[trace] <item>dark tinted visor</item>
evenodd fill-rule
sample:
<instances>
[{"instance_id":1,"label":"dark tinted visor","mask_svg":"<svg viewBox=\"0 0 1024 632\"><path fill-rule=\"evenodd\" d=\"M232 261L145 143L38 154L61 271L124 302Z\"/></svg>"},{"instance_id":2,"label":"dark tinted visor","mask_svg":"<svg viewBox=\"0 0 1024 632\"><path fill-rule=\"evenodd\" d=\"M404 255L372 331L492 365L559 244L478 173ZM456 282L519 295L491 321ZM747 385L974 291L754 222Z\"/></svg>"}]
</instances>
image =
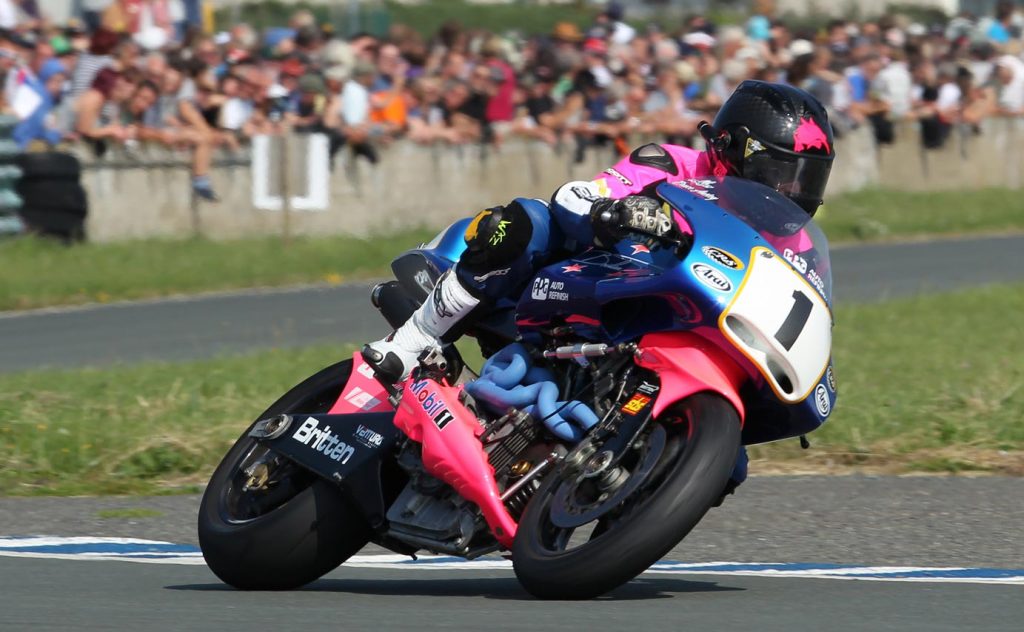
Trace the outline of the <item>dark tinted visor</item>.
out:
<instances>
[{"instance_id":1,"label":"dark tinted visor","mask_svg":"<svg viewBox=\"0 0 1024 632\"><path fill-rule=\"evenodd\" d=\"M822 201L833 161L830 157L803 155L787 152L769 150L753 153L745 159L743 167L743 177L766 185L789 197L806 210L812 216Z\"/></svg>"}]
</instances>

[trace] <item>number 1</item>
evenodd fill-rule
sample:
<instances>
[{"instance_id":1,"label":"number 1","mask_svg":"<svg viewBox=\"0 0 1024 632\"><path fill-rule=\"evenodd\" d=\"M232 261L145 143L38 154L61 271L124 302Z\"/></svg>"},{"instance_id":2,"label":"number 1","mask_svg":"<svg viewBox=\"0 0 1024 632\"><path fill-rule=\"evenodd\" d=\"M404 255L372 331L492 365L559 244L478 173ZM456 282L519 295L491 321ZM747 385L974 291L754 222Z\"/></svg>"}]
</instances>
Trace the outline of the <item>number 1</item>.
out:
<instances>
[{"instance_id":1,"label":"number 1","mask_svg":"<svg viewBox=\"0 0 1024 632\"><path fill-rule=\"evenodd\" d=\"M784 322L776 333L775 338L788 352L801 333L808 319L813 307L812 301L799 290L794 290L793 294L794 304Z\"/></svg>"}]
</instances>

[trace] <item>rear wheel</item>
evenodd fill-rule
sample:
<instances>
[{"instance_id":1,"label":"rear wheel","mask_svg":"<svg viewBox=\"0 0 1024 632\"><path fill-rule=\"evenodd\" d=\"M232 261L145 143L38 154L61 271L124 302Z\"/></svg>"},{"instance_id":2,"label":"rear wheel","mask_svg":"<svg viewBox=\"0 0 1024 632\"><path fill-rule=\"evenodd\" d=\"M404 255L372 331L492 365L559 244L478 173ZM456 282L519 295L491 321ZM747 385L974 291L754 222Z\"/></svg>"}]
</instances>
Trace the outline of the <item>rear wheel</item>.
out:
<instances>
[{"instance_id":1,"label":"rear wheel","mask_svg":"<svg viewBox=\"0 0 1024 632\"><path fill-rule=\"evenodd\" d=\"M734 465L740 443L740 424L735 408L718 396L702 392L667 409L642 440L641 446L619 462L626 477L617 481L616 486L602 488L597 477L556 474L547 478L532 498L520 522L513 548L513 563L517 577L529 593L544 599L584 599L599 596L640 574L669 551L690 532L722 493Z\"/></svg>"},{"instance_id":2,"label":"rear wheel","mask_svg":"<svg viewBox=\"0 0 1024 632\"><path fill-rule=\"evenodd\" d=\"M201 502L199 517L199 541L207 564L220 579L237 588L255 590L278 590L295 588L315 580L361 549L369 540L371 531L364 518L338 488L286 460L249 438L247 429L215 470ZM352 361L348 360L328 367L296 386L261 415L259 419L290 412L318 413L327 411L338 397L351 372Z\"/></svg>"}]
</instances>

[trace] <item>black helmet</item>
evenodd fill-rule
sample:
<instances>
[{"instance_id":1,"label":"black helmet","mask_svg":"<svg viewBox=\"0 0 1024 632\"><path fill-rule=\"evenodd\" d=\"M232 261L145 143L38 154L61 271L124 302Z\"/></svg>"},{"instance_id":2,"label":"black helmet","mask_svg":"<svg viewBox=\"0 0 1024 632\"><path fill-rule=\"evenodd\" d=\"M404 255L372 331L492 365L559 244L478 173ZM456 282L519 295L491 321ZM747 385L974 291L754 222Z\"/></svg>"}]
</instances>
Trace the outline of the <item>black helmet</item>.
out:
<instances>
[{"instance_id":1,"label":"black helmet","mask_svg":"<svg viewBox=\"0 0 1024 632\"><path fill-rule=\"evenodd\" d=\"M735 175L767 185L786 195L813 216L822 201L834 157L833 133L824 108L813 96L798 88L783 84L749 80L741 83L721 108L712 125L703 120L698 128L708 144L708 152L715 175Z\"/></svg>"}]
</instances>

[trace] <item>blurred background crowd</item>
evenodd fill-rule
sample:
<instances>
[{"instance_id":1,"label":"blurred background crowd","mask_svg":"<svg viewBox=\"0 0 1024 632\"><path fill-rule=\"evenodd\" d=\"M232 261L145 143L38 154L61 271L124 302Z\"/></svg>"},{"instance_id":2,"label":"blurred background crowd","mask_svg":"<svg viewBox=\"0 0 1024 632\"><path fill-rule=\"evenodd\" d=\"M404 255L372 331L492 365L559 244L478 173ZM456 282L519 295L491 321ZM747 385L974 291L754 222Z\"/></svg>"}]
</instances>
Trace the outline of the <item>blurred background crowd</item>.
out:
<instances>
[{"instance_id":1,"label":"blurred background crowd","mask_svg":"<svg viewBox=\"0 0 1024 632\"><path fill-rule=\"evenodd\" d=\"M698 121L711 118L738 83L748 78L788 82L808 90L827 105L837 136L859 126L870 126L878 143L893 142L895 121L918 120L925 147L941 147L954 124L976 128L984 118L1024 114L1024 11L1012 0L996 2L994 12L923 23L897 13L868 21L833 20L808 28L781 19L772 0L753 1L750 19L733 24L717 23L701 15L649 23L632 20L623 4L607 2L588 27L563 21L543 35L484 30L452 19L430 36L404 24L392 24L383 36L360 33L342 37L308 10L296 10L285 23L259 30L242 21L220 31L204 18L198 0L76 0L76 18L65 24L52 24L32 0L0 0L0 109L19 118L14 139L25 149L81 140L100 156L114 143L130 148L151 142L189 152L195 193L209 200L217 199L207 175L214 150L239 148L250 137L286 129L327 134L333 155L344 146L373 162L381 148L399 137L422 143L499 143L515 135L569 147L580 156L591 145L613 145L625 152L628 137L639 133L684 143L693 139Z\"/></svg>"}]
</instances>

